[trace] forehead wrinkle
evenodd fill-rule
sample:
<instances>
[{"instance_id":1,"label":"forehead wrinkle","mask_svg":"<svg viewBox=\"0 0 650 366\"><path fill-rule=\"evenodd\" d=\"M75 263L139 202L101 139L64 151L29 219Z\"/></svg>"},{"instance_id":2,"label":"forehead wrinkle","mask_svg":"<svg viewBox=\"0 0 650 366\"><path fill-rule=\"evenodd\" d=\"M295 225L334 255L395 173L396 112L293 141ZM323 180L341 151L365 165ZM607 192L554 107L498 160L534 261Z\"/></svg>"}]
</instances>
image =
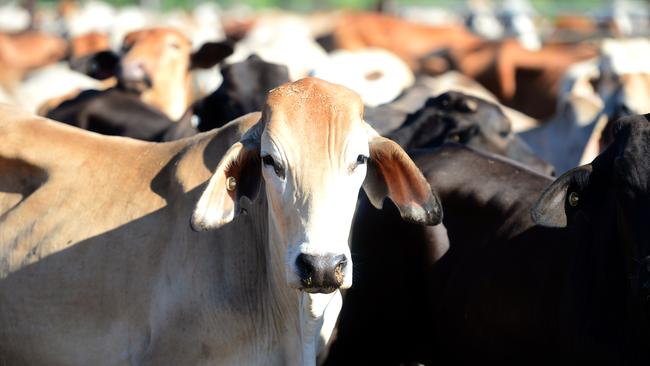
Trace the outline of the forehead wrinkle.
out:
<instances>
[{"instance_id":1,"label":"forehead wrinkle","mask_svg":"<svg viewBox=\"0 0 650 366\"><path fill-rule=\"evenodd\" d=\"M326 174L341 168L348 140L354 129L355 124L362 123L362 104L358 95L344 87L313 78L306 78L293 83L285 84L270 91L265 108L268 131L278 138L282 138L283 146L291 149L292 166L294 170L295 179L300 181L301 189L315 189L325 183Z\"/></svg>"}]
</instances>

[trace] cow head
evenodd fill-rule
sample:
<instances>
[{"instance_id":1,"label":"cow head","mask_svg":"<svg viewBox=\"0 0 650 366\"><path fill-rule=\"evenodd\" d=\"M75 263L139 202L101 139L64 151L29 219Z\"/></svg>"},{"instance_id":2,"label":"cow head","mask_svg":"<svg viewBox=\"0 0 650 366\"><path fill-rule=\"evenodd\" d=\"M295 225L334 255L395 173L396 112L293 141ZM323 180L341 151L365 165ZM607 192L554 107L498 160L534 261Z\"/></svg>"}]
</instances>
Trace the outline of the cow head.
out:
<instances>
[{"instance_id":1,"label":"cow head","mask_svg":"<svg viewBox=\"0 0 650 366\"><path fill-rule=\"evenodd\" d=\"M268 203L269 242L286 250L286 276L289 285L311 293L329 293L341 287L349 287L352 282L352 265L348 243L348 237L359 190L362 185L375 206L381 207L384 198L388 197L397 205L404 219L425 224L435 224L441 221L441 207L425 179L412 161L397 144L376 134L362 119L363 105L358 95L346 88L314 78L308 78L273 89L269 94L261 120L252 128L225 154L198 203L192 218L192 227L201 230L217 228L229 222L242 211L240 197L254 199L260 182L264 182L265 195Z\"/></svg>"},{"instance_id":2,"label":"cow head","mask_svg":"<svg viewBox=\"0 0 650 366\"><path fill-rule=\"evenodd\" d=\"M646 224L650 215L650 130L649 115L628 117L618 120L613 127L614 141L608 148L589 164L572 169L560 177L544 191L532 211L533 220L538 224L551 227L563 227L578 231L579 237L591 238L594 243L608 242L622 245L617 249L624 259L628 277L631 281L633 290L650 290L650 227Z\"/></svg>"},{"instance_id":3,"label":"cow head","mask_svg":"<svg viewBox=\"0 0 650 366\"><path fill-rule=\"evenodd\" d=\"M180 32L171 28L155 28L136 31L127 34L123 42L117 72L118 84L124 89L141 94L144 101L154 105L166 112L167 105L187 97L190 92L189 70L193 68L208 68L215 65L232 53L233 49L229 42L217 43L206 43L197 51L192 53L190 40ZM163 100L162 95L169 95L170 90L180 94L170 100ZM189 105L184 105L179 108L181 114Z\"/></svg>"},{"instance_id":4,"label":"cow head","mask_svg":"<svg viewBox=\"0 0 650 366\"><path fill-rule=\"evenodd\" d=\"M545 174L553 174L552 166L539 158L533 153L523 140L514 134L511 129L511 123L498 106L482 99L454 91L450 91L433 98L428 99L422 108L409 116L402 127L390 134L391 138L407 149L435 147L447 142L457 142L481 150L490 152L511 158Z\"/></svg>"}]
</instances>

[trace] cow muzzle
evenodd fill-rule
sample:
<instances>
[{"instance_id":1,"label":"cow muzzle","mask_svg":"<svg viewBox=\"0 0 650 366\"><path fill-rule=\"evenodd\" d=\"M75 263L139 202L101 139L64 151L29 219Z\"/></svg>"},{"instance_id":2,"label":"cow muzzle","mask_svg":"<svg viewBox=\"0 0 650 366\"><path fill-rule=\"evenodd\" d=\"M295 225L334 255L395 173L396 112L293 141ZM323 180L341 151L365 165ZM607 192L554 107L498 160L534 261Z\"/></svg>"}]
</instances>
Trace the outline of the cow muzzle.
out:
<instances>
[{"instance_id":1,"label":"cow muzzle","mask_svg":"<svg viewBox=\"0 0 650 366\"><path fill-rule=\"evenodd\" d=\"M300 283L300 289L309 293L331 293L338 289L343 285L348 260L345 254L335 255L311 255L302 253L297 256L295 264Z\"/></svg>"},{"instance_id":2,"label":"cow muzzle","mask_svg":"<svg viewBox=\"0 0 650 366\"><path fill-rule=\"evenodd\" d=\"M138 61L132 61L130 62L122 62L119 67L118 72L118 81L121 87L127 90L139 93L141 93L152 87L153 84L151 79L145 69L144 65Z\"/></svg>"}]
</instances>

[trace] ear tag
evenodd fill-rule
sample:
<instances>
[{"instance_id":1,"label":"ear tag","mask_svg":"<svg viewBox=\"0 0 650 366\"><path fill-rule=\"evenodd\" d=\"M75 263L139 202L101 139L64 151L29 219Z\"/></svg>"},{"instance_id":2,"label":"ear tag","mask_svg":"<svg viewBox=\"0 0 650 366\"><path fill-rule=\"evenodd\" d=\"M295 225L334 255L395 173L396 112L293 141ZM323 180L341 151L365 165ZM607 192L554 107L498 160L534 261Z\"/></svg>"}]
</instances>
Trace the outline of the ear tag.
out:
<instances>
[{"instance_id":1,"label":"ear tag","mask_svg":"<svg viewBox=\"0 0 650 366\"><path fill-rule=\"evenodd\" d=\"M226 187L228 191L233 191L236 189L237 183L235 177L231 177L233 176L226 178Z\"/></svg>"}]
</instances>

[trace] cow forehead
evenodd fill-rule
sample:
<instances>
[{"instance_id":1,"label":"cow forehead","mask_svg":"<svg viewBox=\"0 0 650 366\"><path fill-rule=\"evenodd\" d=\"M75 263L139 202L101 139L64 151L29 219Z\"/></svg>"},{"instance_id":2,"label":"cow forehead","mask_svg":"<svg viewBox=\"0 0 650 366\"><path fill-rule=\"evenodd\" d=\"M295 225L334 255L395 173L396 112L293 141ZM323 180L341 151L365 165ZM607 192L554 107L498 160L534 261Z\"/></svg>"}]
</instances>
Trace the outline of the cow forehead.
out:
<instances>
[{"instance_id":1,"label":"cow forehead","mask_svg":"<svg viewBox=\"0 0 650 366\"><path fill-rule=\"evenodd\" d=\"M184 35L183 33L176 29L172 28L154 28L150 29L146 29L131 32L126 35L124 42L126 44L138 42L155 44L163 42L169 39L174 39L189 46L191 44L189 38Z\"/></svg>"},{"instance_id":2,"label":"cow forehead","mask_svg":"<svg viewBox=\"0 0 650 366\"><path fill-rule=\"evenodd\" d=\"M363 125L363 104L359 96L350 89L315 78L306 78L292 83L288 83L270 91L268 96L263 118L266 123L266 129L268 133L276 138L291 139L301 143L300 147L319 150L324 148L340 150L351 132L355 131Z\"/></svg>"}]
</instances>

